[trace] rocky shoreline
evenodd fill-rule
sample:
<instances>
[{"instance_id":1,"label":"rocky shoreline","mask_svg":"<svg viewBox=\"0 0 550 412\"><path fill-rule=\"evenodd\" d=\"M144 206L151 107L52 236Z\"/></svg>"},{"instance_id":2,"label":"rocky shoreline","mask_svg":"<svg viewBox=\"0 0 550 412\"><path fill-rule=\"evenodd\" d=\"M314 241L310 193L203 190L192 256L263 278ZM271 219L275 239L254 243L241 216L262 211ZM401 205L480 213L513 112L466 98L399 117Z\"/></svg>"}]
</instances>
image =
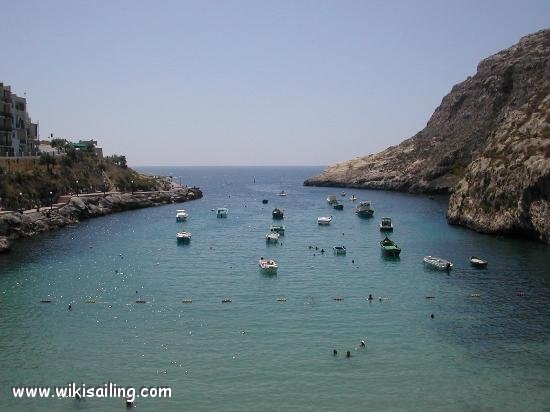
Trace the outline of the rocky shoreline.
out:
<instances>
[{"instance_id":1,"label":"rocky shoreline","mask_svg":"<svg viewBox=\"0 0 550 412\"><path fill-rule=\"evenodd\" d=\"M167 204L184 202L201 198L203 194L199 188L191 187L181 187L167 191L122 193L117 192L104 194L100 193L78 197L72 196L65 205L56 205L55 209L43 208L38 211L27 211L23 213L15 212L0 214L0 253L9 251L12 241L19 238L30 237L42 232L58 229L68 225L77 223L82 220L118 212Z\"/></svg>"},{"instance_id":2,"label":"rocky shoreline","mask_svg":"<svg viewBox=\"0 0 550 412\"><path fill-rule=\"evenodd\" d=\"M403 191L413 193L450 194L447 216L449 224L462 225L482 233L528 236L550 244L550 29L545 29L522 38L516 45L492 55L479 63L476 73L453 87L433 113L425 128L412 137L379 153L357 158L328 167L324 172L305 181L305 186L328 186Z\"/></svg>"}]
</instances>

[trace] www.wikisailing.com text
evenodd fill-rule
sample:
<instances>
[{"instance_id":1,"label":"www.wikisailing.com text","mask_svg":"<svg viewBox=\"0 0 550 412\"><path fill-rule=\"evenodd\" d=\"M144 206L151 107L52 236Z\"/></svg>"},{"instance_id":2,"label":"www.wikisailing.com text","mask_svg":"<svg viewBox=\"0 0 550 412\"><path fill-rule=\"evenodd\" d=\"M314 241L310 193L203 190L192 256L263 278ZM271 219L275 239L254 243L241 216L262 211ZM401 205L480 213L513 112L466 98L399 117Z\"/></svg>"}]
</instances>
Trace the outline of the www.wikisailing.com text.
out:
<instances>
[{"instance_id":1,"label":"www.wikisailing.com text","mask_svg":"<svg viewBox=\"0 0 550 412\"><path fill-rule=\"evenodd\" d=\"M90 398L123 398L127 401L134 402L136 398L170 398L172 394L171 387L150 386L152 387L142 386L141 388L118 386L110 381L99 386L86 386L86 384L79 384L71 383L65 386L48 387L30 386L12 387L12 394L14 398L75 398L79 399Z\"/></svg>"}]
</instances>

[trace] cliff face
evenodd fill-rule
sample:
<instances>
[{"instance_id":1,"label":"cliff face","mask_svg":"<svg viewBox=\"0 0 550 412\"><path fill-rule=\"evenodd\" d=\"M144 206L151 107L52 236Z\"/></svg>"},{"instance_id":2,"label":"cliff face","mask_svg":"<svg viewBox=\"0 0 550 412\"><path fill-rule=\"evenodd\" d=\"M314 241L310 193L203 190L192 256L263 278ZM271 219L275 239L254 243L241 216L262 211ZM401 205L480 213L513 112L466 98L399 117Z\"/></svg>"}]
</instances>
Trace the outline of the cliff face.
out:
<instances>
[{"instance_id":1,"label":"cliff face","mask_svg":"<svg viewBox=\"0 0 550 412\"><path fill-rule=\"evenodd\" d=\"M382 152L332 166L320 175L307 180L304 185L341 186L420 192L452 193L447 217L451 223L462 224L483 232L500 233L521 233L539 237L544 240L549 240L550 158L549 142L550 138L550 30L543 30L521 39L519 43L484 60L479 64L475 75L453 87L429 120L426 128L397 146L390 147Z\"/></svg>"}]
</instances>

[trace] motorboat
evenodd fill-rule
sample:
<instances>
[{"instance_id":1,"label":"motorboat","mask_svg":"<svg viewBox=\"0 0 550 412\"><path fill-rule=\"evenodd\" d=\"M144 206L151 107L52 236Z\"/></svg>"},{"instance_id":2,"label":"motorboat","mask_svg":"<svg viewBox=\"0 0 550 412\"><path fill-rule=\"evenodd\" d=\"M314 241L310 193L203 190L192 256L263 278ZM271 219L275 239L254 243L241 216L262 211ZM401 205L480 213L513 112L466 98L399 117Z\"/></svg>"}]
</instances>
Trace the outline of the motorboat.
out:
<instances>
[{"instance_id":1,"label":"motorboat","mask_svg":"<svg viewBox=\"0 0 550 412\"><path fill-rule=\"evenodd\" d=\"M179 232L176 234L176 238L178 242L182 242L186 243L190 241L191 239L191 232L181 231L183 232Z\"/></svg>"},{"instance_id":2,"label":"motorboat","mask_svg":"<svg viewBox=\"0 0 550 412\"><path fill-rule=\"evenodd\" d=\"M336 195L329 195L326 200L327 200L327 202L331 205L332 205L338 202Z\"/></svg>"},{"instance_id":3,"label":"motorboat","mask_svg":"<svg viewBox=\"0 0 550 412\"><path fill-rule=\"evenodd\" d=\"M382 250L385 254L396 257L400 254L401 250L395 242L394 242L386 236L380 243Z\"/></svg>"},{"instance_id":4,"label":"motorboat","mask_svg":"<svg viewBox=\"0 0 550 412\"><path fill-rule=\"evenodd\" d=\"M337 202L332 205L335 210L343 210L344 206L343 204L337 201Z\"/></svg>"},{"instance_id":5,"label":"motorboat","mask_svg":"<svg viewBox=\"0 0 550 412\"><path fill-rule=\"evenodd\" d=\"M471 256L470 258L470 262L472 266L479 268L486 268L488 264L488 262L480 258L475 256Z\"/></svg>"},{"instance_id":6,"label":"motorboat","mask_svg":"<svg viewBox=\"0 0 550 412\"><path fill-rule=\"evenodd\" d=\"M262 271L262 272L274 274L277 273L278 267L278 266L277 262L272 259L264 259L262 256L259 261L259 266Z\"/></svg>"},{"instance_id":7,"label":"motorboat","mask_svg":"<svg viewBox=\"0 0 550 412\"><path fill-rule=\"evenodd\" d=\"M341 245L343 246L335 246L334 245L333 250L336 255L342 255L346 254L346 250L345 246Z\"/></svg>"},{"instance_id":8,"label":"motorboat","mask_svg":"<svg viewBox=\"0 0 550 412\"><path fill-rule=\"evenodd\" d=\"M268 199L263 199L262 202L262 204L267 204L268 203Z\"/></svg>"},{"instance_id":9,"label":"motorboat","mask_svg":"<svg viewBox=\"0 0 550 412\"><path fill-rule=\"evenodd\" d=\"M182 209L176 211L176 221L183 221L187 220L188 216L189 216L186 210Z\"/></svg>"},{"instance_id":10,"label":"motorboat","mask_svg":"<svg viewBox=\"0 0 550 412\"><path fill-rule=\"evenodd\" d=\"M356 207L355 212L358 216L363 217L372 217L374 213L374 210L371 205L370 201L361 201Z\"/></svg>"},{"instance_id":11,"label":"motorboat","mask_svg":"<svg viewBox=\"0 0 550 412\"><path fill-rule=\"evenodd\" d=\"M287 193L283 190L277 195L283 197L287 196Z\"/></svg>"},{"instance_id":12,"label":"motorboat","mask_svg":"<svg viewBox=\"0 0 550 412\"><path fill-rule=\"evenodd\" d=\"M380 231L393 231L393 226L391 218L387 217L382 217L381 220L380 227Z\"/></svg>"},{"instance_id":13,"label":"motorboat","mask_svg":"<svg viewBox=\"0 0 550 412\"><path fill-rule=\"evenodd\" d=\"M351 201L356 201L357 199L358 198L354 195L353 195L348 199Z\"/></svg>"},{"instance_id":14,"label":"motorboat","mask_svg":"<svg viewBox=\"0 0 550 412\"><path fill-rule=\"evenodd\" d=\"M279 239L279 233L275 232L270 232L266 234L266 242L269 243L277 243Z\"/></svg>"},{"instance_id":15,"label":"motorboat","mask_svg":"<svg viewBox=\"0 0 550 412\"><path fill-rule=\"evenodd\" d=\"M453 264L449 261L445 259L437 257L429 256L425 256L423 259L424 263L433 268L440 270L445 270L449 271L453 268Z\"/></svg>"},{"instance_id":16,"label":"motorboat","mask_svg":"<svg viewBox=\"0 0 550 412\"><path fill-rule=\"evenodd\" d=\"M332 217L330 216L321 216L323 217L318 217L317 221L319 225L328 225L331 223L332 219Z\"/></svg>"},{"instance_id":17,"label":"motorboat","mask_svg":"<svg viewBox=\"0 0 550 412\"><path fill-rule=\"evenodd\" d=\"M284 235L286 227L283 225L274 224L270 226L270 231L278 233L280 235Z\"/></svg>"},{"instance_id":18,"label":"motorboat","mask_svg":"<svg viewBox=\"0 0 550 412\"><path fill-rule=\"evenodd\" d=\"M273 219L283 219L284 217L284 212L282 209L276 208L272 211L272 215Z\"/></svg>"},{"instance_id":19,"label":"motorboat","mask_svg":"<svg viewBox=\"0 0 550 412\"><path fill-rule=\"evenodd\" d=\"M217 217L220 218L226 218L228 214L228 209L226 208L218 208L216 212Z\"/></svg>"}]
</instances>

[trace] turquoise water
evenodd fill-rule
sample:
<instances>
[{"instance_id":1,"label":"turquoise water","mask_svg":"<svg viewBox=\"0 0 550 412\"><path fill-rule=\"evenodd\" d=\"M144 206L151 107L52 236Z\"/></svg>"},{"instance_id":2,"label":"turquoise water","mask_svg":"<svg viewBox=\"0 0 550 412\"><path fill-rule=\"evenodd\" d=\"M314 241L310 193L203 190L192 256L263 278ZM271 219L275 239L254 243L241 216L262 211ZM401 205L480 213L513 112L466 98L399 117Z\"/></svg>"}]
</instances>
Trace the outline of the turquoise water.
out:
<instances>
[{"instance_id":1,"label":"turquoise water","mask_svg":"<svg viewBox=\"0 0 550 412\"><path fill-rule=\"evenodd\" d=\"M303 179L317 172L319 168L142 168L151 172L174 175L205 190L204 199L184 204L191 217L184 224L175 223L175 205L114 214L17 243L13 252L0 258L0 409L9 411L124 410L122 399L48 400L13 399L10 387L17 385L61 386L73 381L91 386L110 381L120 386L171 386L172 399L137 399L137 410L345 410L547 410L550 406L550 259L549 246L531 241L488 236L445 224L445 199L397 193L346 189L343 212L330 209L325 200L329 194L339 194L341 189L302 187ZM396 230L391 236L403 249L400 260L387 260L380 254L378 224L381 216L392 216ZM272 221L271 210L277 206L284 208L287 230L280 246L267 246L264 237ZM424 269L421 258L428 253L452 260L456 268L449 274ZM362 220L354 215L350 194L373 201L375 218ZM280 264L278 276L263 276L256 265L260 256L275 258ZM474 253L489 260L488 270L471 269L467 258ZM194 233L190 245L176 245L175 233L183 227ZM211 208L229 207L228 219L217 219ZM334 244L345 244L347 256L334 256L330 250ZM331 226L318 227L317 216L333 215ZM322 255L308 248L311 244L330 251ZM367 302L368 293L390 299ZM368 345L364 350L355 348L366 336ZM275 195L283 188L289 194L285 199ZM233 299L231 304L221 304L223 298ZM53 300L50 304L39 303L46 298ZM134 303L141 297L147 304ZM279 295L288 299L277 303ZM350 349L352 358L343 356Z\"/></svg>"}]
</instances>

